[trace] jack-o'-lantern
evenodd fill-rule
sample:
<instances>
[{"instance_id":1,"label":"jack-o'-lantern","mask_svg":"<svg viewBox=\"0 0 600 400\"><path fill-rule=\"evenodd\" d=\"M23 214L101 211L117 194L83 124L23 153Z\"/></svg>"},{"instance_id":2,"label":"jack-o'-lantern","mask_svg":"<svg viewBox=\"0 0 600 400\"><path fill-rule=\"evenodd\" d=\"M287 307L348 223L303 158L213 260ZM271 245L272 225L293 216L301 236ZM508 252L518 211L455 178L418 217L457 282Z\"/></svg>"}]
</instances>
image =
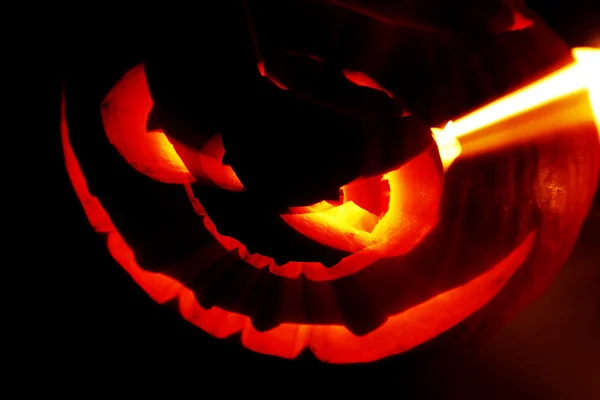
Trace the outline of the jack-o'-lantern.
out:
<instances>
[{"instance_id":1,"label":"jack-o'-lantern","mask_svg":"<svg viewBox=\"0 0 600 400\"><path fill-rule=\"evenodd\" d=\"M461 323L479 331L497 326L542 289L561 265L573 245L592 198L598 177L598 138L593 123L537 141L466 158L443 154L430 127L437 127L529 81L547 69L572 60L568 49L540 23L522 16L500 34L468 35L416 29L409 23L391 23L338 4L308 4L279 12L305 14L301 30L291 19L272 21L259 11L266 4L249 2L250 7L228 5L214 10L195 25L194 54L181 37L154 43L154 53L71 71L64 85L62 136L68 172L93 227L107 236L110 253L156 302L175 304L187 320L220 339L241 331L243 344L251 350L292 359L307 347L321 360L334 363L366 362L406 351ZM213 42L207 19L216 19L227 34ZM299 40L296 30L320 40Z\"/></svg>"}]
</instances>

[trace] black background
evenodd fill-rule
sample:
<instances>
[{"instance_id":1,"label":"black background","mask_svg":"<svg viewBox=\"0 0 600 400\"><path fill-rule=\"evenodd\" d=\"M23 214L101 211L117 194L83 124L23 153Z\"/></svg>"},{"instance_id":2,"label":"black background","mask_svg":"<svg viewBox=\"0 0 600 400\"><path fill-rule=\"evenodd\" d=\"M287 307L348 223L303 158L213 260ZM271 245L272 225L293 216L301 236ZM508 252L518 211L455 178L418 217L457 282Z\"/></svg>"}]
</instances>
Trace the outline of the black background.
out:
<instances>
[{"instance_id":1,"label":"black background","mask_svg":"<svg viewBox=\"0 0 600 400\"><path fill-rule=\"evenodd\" d=\"M476 352L454 354L426 360L400 356L368 365L331 366L318 363L308 352L293 362L252 353L241 346L238 337L217 341L186 322L174 312L153 303L108 254L103 240L91 230L64 171L57 139L55 146L57 176L53 196L58 199L54 213L57 225L54 250L46 262L50 278L45 284L48 295L29 312L36 316L32 340L38 350L24 367L27 373L35 370L61 388L84 391L82 397L102 387L119 387L124 380L149 389L163 382L189 389L192 396L226 396L232 389L245 391L251 396L270 394L289 397L302 388L315 397L327 389L340 393L354 390L358 386L368 388L361 397L383 389L388 396L410 398L556 398L587 399L600 398L600 207L600 192L572 255L550 288L494 337L481 344ZM527 2L572 46L600 44L600 20L585 4L574 1L548 2L539 0Z\"/></svg>"}]
</instances>

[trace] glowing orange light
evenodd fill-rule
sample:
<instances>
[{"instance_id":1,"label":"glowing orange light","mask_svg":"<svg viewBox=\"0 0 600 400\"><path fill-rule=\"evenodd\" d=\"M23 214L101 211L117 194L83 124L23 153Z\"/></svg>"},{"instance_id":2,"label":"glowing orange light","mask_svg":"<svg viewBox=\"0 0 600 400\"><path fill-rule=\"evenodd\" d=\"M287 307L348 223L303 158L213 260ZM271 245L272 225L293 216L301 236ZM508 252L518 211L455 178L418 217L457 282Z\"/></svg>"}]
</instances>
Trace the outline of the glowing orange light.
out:
<instances>
[{"instance_id":1,"label":"glowing orange light","mask_svg":"<svg viewBox=\"0 0 600 400\"><path fill-rule=\"evenodd\" d=\"M462 149L460 142L451 134L452 130L452 121L450 121L444 129L432 128L433 136L436 141L440 155L444 170L447 171L450 166L461 153Z\"/></svg>"},{"instance_id":2,"label":"glowing orange light","mask_svg":"<svg viewBox=\"0 0 600 400\"><path fill-rule=\"evenodd\" d=\"M147 84L144 66L139 64L125 74L104 99L101 109L102 120L108 140L136 170L160 182L182 184L201 179L231 191L243 191L244 187L231 167L222 164L224 150L220 133L213 135L200 152L166 136L162 129L148 132L146 128L147 118L153 104Z\"/></svg>"},{"instance_id":3,"label":"glowing orange light","mask_svg":"<svg viewBox=\"0 0 600 400\"><path fill-rule=\"evenodd\" d=\"M321 202L309 207L300 208L301 213L294 213L298 208L290 209L291 213L281 215L282 219L289 225L302 234L326 246L354 253L364 249L384 253L388 256L397 255L410 251L431 228L436 224L443 180L429 153L424 153L397 169L380 176L366 179L360 178L341 188L344 194L343 204L335 206L325 202ZM428 202L424 202L413 194L419 190L406 190L407 187L415 188L418 182L428 182L429 187L427 191L430 198ZM375 210L377 205L383 205L377 215L369 209ZM383 181L388 185L380 185Z\"/></svg>"},{"instance_id":4,"label":"glowing orange light","mask_svg":"<svg viewBox=\"0 0 600 400\"><path fill-rule=\"evenodd\" d=\"M162 131L147 132L146 127L148 113L153 103L145 79L144 67L140 65L134 68L124 75L120 82L127 82L121 85L117 84L105 98L101 108L102 121L109 141L132 166L142 173L162 182L169 183L183 183L195 180L165 135Z\"/></svg>"},{"instance_id":5,"label":"glowing orange light","mask_svg":"<svg viewBox=\"0 0 600 400\"><path fill-rule=\"evenodd\" d=\"M193 292L177 281L165 275L146 271L137 264L134 253L121 236L98 199L89 192L86 181L70 143L68 129L64 115L64 101L62 102L61 136L67 171L88 218L97 232L106 233L109 251L114 258L149 295L155 302L162 303L177 299L180 311L185 319L216 337L224 338L241 331L243 345L254 351L286 358L296 358L304 348L310 348L318 359L332 363L345 363L368 362L405 351L430 339L455 325L484 305L500 290L528 255L534 243L535 233L531 233L524 241L494 267L467 283L439 295L410 309L392 316L381 326L360 338L341 325L312 325L292 323L285 323L265 332L259 332L253 327L249 317L215 307L207 310L201 307L196 300Z\"/></svg>"},{"instance_id":6,"label":"glowing orange light","mask_svg":"<svg viewBox=\"0 0 600 400\"><path fill-rule=\"evenodd\" d=\"M222 161L224 157L225 153L221 134L214 134L203 147L200 152L195 152L187 146L183 144L178 144L175 150L177 155L192 152L192 157L185 157L188 162L187 167L194 176L206 178L214 184L222 188L232 191L244 191L245 189L231 166L224 165Z\"/></svg>"},{"instance_id":7,"label":"glowing orange light","mask_svg":"<svg viewBox=\"0 0 600 400\"><path fill-rule=\"evenodd\" d=\"M587 86L588 94L590 98L590 104L592 108L595 121L600 134L600 50L591 48L577 48L573 50L573 54L577 61L578 61L579 71L584 77L588 77Z\"/></svg>"},{"instance_id":8,"label":"glowing orange light","mask_svg":"<svg viewBox=\"0 0 600 400\"><path fill-rule=\"evenodd\" d=\"M432 338L461 321L492 299L528 256L533 246L536 233L532 232L502 260L493 267L466 284L451 289L398 314L390 316L382 326L359 338L342 325L310 325L298 323L284 323L266 332L256 332L249 317L215 307L208 310L201 307L190 290L172 278L143 270L137 263L133 252L118 231L98 199L91 195L70 143L62 104L61 135L68 173L89 220L96 230L107 234L110 253L147 293L159 303L177 298L181 313L190 322L217 337L225 337L241 331L243 344L252 350L288 358L295 357L308 346L319 359L333 363L366 362L404 351ZM353 242L355 253L329 269L315 263L290 263L284 266L275 266L267 257L247 253L244 247L233 238L220 235L191 190L189 182L192 167L184 165L176 150L177 144L172 142L161 132L146 132L142 126L151 105L129 98L127 104L143 104L135 109L129 109L127 115L114 113L114 121L104 121L111 142L134 167L160 181L171 183L183 183L199 216L220 245L227 249L238 249L242 258L257 268L268 266L271 272L293 280L303 273L307 279L328 280L351 274L382 257L406 253L424 233L417 230L426 230L436 223L437 207L424 207L418 190L408 191L406 187L424 180L435 180L436 173L426 170L423 166L434 168L431 162L408 164L381 177L389 183L388 207L380 213L371 212L363 203L370 199L352 198L347 190L342 205L322 202L312 206L298 208L281 217L291 224L303 218L310 227L306 234L318 241L324 239L318 234L319 228L329 236L335 236L337 226L343 240L359 231L361 237ZM535 138L552 129L552 124L576 124L598 116L598 83L591 78L597 69L598 51L579 49L574 52L577 62L521 90L448 125L443 129L433 129L445 171L460 154L495 149L501 146ZM206 170L223 168L221 136L215 136L201 156L218 160ZM536 110L567 99L552 109L558 112L543 118ZM123 120L135 121L135 133L123 133L128 126ZM142 150L128 152L135 143L144 145ZM215 181L226 179L219 173L208 176ZM143 98L146 88L132 90ZM119 141L121 133L130 140Z\"/></svg>"},{"instance_id":9,"label":"glowing orange light","mask_svg":"<svg viewBox=\"0 0 600 400\"><path fill-rule=\"evenodd\" d=\"M578 48L573 50L575 62L513 93L452 122L442 130L436 129L434 133L446 169L459 154L475 154L525 142L530 142L545 136L592 121L596 123L600 133L600 50L589 48Z\"/></svg>"}]
</instances>

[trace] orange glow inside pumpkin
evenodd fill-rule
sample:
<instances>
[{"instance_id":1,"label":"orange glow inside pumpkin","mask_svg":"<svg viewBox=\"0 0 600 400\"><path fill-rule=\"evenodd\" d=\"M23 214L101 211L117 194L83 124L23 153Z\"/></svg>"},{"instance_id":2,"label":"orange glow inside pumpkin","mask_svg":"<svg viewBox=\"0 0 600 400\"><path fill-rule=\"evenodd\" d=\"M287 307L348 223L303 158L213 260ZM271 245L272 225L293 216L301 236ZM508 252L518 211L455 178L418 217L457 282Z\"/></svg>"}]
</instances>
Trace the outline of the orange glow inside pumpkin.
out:
<instances>
[{"instance_id":1,"label":"orange glow inside pumpkin","mask_svg":"<svg viewBox=\"0 0 600 400\"><path fill-rule=\"evenodd\" d=\"M378 222L373 220L376 216L349 200L339 206L323 201L311 206L291 208L299 214L285 214L281 217L295 229L314 240L330 246L349 250L354 253L343 259L337 264L328 268L317 262L300 262L292 261L278 266L271 257L249 253L244 245L234 238L220 234L200 203L195 197L189 184L185 185L187 193L197 213L204 218L204 226L227 251L238 249L241 259L257 268L269 268L271 273L293 279L303 274L310 280L331 280L352 274L366 267L383 256L391 256L405 254L415 247L421 240L437 223L439 201L441 197L442 179L431 152L427 152L422 154L392 173L386 174L384 181L394 180L395 184L390 184L390 194L393 188L397 189L389 202L390 208L395 207L402 211L388 212ZM402 191L403 187L417 186L423 181L427 191L425 200L418 190ZM371 225L377 224L371 233L357 229L361 226L366 227L364 215L371 214ZM361 186L367 180L359 179L341 189L345 193L353 193L354 185ZM362 203L370 196L356 196L355 201ZM359 235L365 237L365 243L355 237ZM382 178L369 178L373 182ZM379 235L373 240L370 235Z\"/></svg>"},{"instance_id":2,"label":"orange glow inside pumpkin","mask_svg":"<svg viewBox=\"0 0 600 400\"><path fill-rule=\"evenodd\" d=\"M204 179L228 190L245 190L232 168L222 163L224 152L220 134L213 135L201 151L194 150L168 137L160 130L149 132L146 129L147 118L153 104L147 84L143 65L138 65L126 73L108 94L101 107L102 121L109 141L136 170L160 182L180 184L194 181L198 178ZM186 152L187 165L183 162L178 152Z\"/></svg>"},{"instance_id":3,"label":"orange glow inside pumpkin","mask_svg":"<svg viewBox=\"0 0 600 400\"><path fill-rule=\"evenodd\" d=\"M178 298L180 312L186 319L214 336L223 338L241 330L243 344L250 350L292 359L308 346L320 360L333 363L367 362L405 351L438 335L470 315L494 297L529 254L535 237L535 231L494 267L467 283L436 296L410 309L392 316L380 327L364 336L356 337L345 326L284 323L266 332L255 331L248 317L215 307L206 310L199 305L191 291L175 280L162 274L145 271L137 264L134 254L117 230L99 200L91 194L69 141L63 98L61 125L61 135L67 171L88 218L95 231L108 234L108 248L113 257L154 300L161 303ZM204 217L204 223L220 244L229 249L237 247L245 260L258 268L268 265L271 271L294 280L301 272L309 279L335 279L365 267L381 256L381 252L366 247L329 270L310 263L294 263L288 267L258 262L259 255L249 255L237 241L219 234L199 203L191 194L189 172L183 169L174 154L175 150L158 135L153 138L145 130L145 121L150 103L123 101L131 107L111 124L103 121L111 142L135 168L163 182L184 184L198 214ZM474 133L490 126L497 126L517 115L529 114L542 104L583 91L587 93L585 113L572 112L566 122L573 124L598 113L598 84L591 80L598 54L596 50L575 51L576 63L480 110L458 120L447 129L434 131L446 170ZM322 203L290 211L295 215L326 213L338 207L329 217L338 219L336 223L374 235L383 218L387 218L389 210L370 231L372 225L357 222L357 216L366 212L380 217L369 210L372 206L358 206L363 201L345 195L343 204ZM497 138L479 142L478 150L492 150L516 140L533 140L550 121L543 120L533 132L522 127L515 135L504 136L504 143L499 143ZM412 205L401 194L403 185L398 185L398 203L393 203L393 181L391 173L386 175L390 188L389 209L398 207L404 211ZM137 75L143 86L127 90L134 92L135 98L149 99L142 68L138 66ZM134 129L128 130L125 120L132 118L144 124L131 124ZM400 230L408 229L409 221L394 227ZM394 172L410 173L406 166ZM134 152L133 142L141 145Z\"/></svg>"},{"instance_id":4,"label":"orange glow inside pumpkin","mask_svg":"<svg viewBox=\"0 0 600 400\"><path fill-rule=\"evenodd\" d=\"M404 187L410 187L416 177L436 182L436 172L433 164L419 163L420 170L418 174L414 174L414 165L408 164L386 174L365 179L360 178L341 188L343 195L342 204L336 205L326 202L321 202L306 208L293 208L290 214L281 215L285 222L304 235L324 245L353 253L368 248L390 255L400 254L407 248L401 244L408 242L406 232L401 229L410 217L402 212L406 209L405 202L408 196ZM424 224L434 226L437 209L434 205L426 216L420 221Z\"/></svg>"},{"instance_id":5,"label":"orange glow inside pumpkin","mask_svg":"<svg viewBox=\"0 0 600 400\"><path fill-rule=\"evenodd\" d=\"M600 50L591 48L578 48L573 50L575 62L509 95L447 125L444 129L432 128L445 170L449 168L453 161L462 153L476 154L530 140L555 131L557 126L575 126L593 116L600 127L600 79L597 73L600 68ZM161 182L179 184L196 180L188 170L192 169L195 175L206 177L216 184L229 190L243 190L243 186L231 168L222 164L223 147L219 137L207 145L210 149L203 150L186 159L198 160L195 166L185 165L174 148L174 140L166 137L162 131L146 132L147 111L151 108L152 102L146 82L142 64L129 71L122 79L126 84L117 84L107 97L102 107L103 121L109 140L130 164L139 171ZM370 77L358 71L344 69L344 75L353 83L389 93ZM544 106L584 91L586 95L571 104L562 104L548 112ZM263 63L258 64L261 75L266 76ZM268 76L278 86L284 88L281 83ZM516 118L526 114L526 120ZM487 131L492 126L495 134Z\"/></svg>"},{"instance_id":6,"label":"orange glow inside pumpkin","mask_svg":"<svg viewBox=\"0 0 600 400\"><path fill-rule=\"evenodd\" d=\"M347 363L368 362L406 351L436 336L455 325L484 305L500 290L529 254L533 244L535 233L531 234L504 259L483 274L464 285L450 290L399 314L393 315L381 326L367 335L358 337L341 325L312 325L292 323L284 323L266 332L259 332L253 327L249 317L215 307L207 310L201 307L196 300L193 292L177 281L163 274L145 271L137 263L134 254L114 225L99 200L89 192L85 178L71 146L65 116L64 97L61 109L61 136L67 171L77 195L91 224L97 232L107 234L108 249L114 258L148 294L155 302L162 303L177 299L180 311L185 319L217 338L224 338L241 331L244 346L254 351L286 358L295 358L304 348L310 348L319 360L331 363ZM196 211L203 211L196 199ZM210 220L205 217L205 224L210 224Z\"/></svg>"},{"instance_id":7,"label":"orange glow inside pumpkin","mask_svg":"<svg viewBox=\"0 0 600 400\"><path fill-rule=\"evenodd\" d=\"M435 152L427 152L416 157L398 169L376 177L358 179L340 188L342 194L340 204L322 202L311 206L290 208L290 213L281 215L282 219L300 233L322 244L354 253L329 269L317 262L290 262L278 266L272 258L258 254L249 254L242 243L233 238L219 234L218 230L193 194L189 184L199 178L207 180L227 190L245 190L231 167L221 164L225 152L220 134L214 134L200 151L187 147L159 131L146 132L146 119L153 105L147 85L143 64L128 71L108 94L101 109L104 126L110 142L133 167L145 174L164 183L183 183L196 212L204 218L204 225L226 250L238 249L242 259L257 268L268 267L273 274L294 278L303 273L312 280L330 280L351 274L367 266L379 257L406 254L437 224L437 211L443 184L443 178L437 168ZM362 79L359 84L383 90L365 75L350 74L353 80ZM421 187L422 194L417 190L405 191L405 187ZM259 64L259 71L264 72L263 64Z\"/></svg>"},{"instance_id":8,"label":"orange glow inside pumpkin","mask_svg":"<svg viewBox=\"0 0 600 400\"><path fill-rule=\"evenodd\" d=\"M422 171L417 175L412 167L404 167L380 176L367 179L360 178L341 188L343 200L338 206L323 201L317 205L291 208L289 214L282 215L283 220L300 233L322 244L341 250L353 252L368 248L388 254L409 251L423 235L423 231L413 232L413 238L408 240L407 234L412 230L393 229L399 225L410 226L411 217L402 214L403 186L410 186L415 179L436 181L434 166L423 161L418 162ZM146 132L146 120L153 103L148 90L143 65L128 71L107 96L102 107L102 119L109 141L135 169L159 181L166 183L183 183L194 182L196 177L203 178L227 190L244 190L243 186L230 166L223 165L222 160L225 152L220 133L211 137L201 151L194 150L168 137L161 131ZM344 70L345 76L355 84L387 92L370 77L357 71ZM273 265L272 260L257 255L247 256L263 265ZM278 86L284 88L280 82L265 74L264 65L261 61L258 65L259 72ZM435 209L422 222L430 228L435 224ZM180 156L183 152L187 153L185 165ZM447 153L440 151L443 159ZM298 267L289 269L298 271Z\"/></svg>"}]
</instances>

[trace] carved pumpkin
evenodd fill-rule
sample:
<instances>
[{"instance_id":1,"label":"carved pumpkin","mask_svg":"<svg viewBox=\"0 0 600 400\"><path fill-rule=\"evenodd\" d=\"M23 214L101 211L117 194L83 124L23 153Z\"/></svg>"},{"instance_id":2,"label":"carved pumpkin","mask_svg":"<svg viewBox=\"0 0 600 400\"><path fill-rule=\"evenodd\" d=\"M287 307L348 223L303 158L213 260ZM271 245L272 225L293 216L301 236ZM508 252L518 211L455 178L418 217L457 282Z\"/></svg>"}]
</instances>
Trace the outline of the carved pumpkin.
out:
<instances>
[{"instance_id":1,"label":"carved pumpkin","mask_svg":"<svg viewBox=\"0 0 600 400\"><path fill-rule=\"evenodd\" d=\"M243 345L252 350L292 359L307 347L321 360L333 363L366 362L406 351L461 323L475 332L491 330L535 296L548 283L570 251L592 199L598 177L598 139L594 123L580 127L578 135L557 134L546 140L444 164L429 127L439 126L515 88L553 66L569 61L569 50L539 22L495 35L467 36L417 30L408 24L390 24L332 4L305 16L313 19L308 26L336 30L338 50L334 62L315 40L310 46L295 41L293 22L266 21L259 1L253 11L256 36L253 44L243 9L230 6L209 16L224 24L227 38L213 42L200 39L200 50L211 62L184 51L182 36L156 43L153 55L73 69L64 86L62 134L67 170L92 226L106 237L111 254L156 302L174 304L187 320L219 339L240 332ZM211 30L201 24L193 43ZM260 43L260 58L256 58L256 37ZM293 13L308 10L298 5Z\"/></svg>"}]
</instances>

